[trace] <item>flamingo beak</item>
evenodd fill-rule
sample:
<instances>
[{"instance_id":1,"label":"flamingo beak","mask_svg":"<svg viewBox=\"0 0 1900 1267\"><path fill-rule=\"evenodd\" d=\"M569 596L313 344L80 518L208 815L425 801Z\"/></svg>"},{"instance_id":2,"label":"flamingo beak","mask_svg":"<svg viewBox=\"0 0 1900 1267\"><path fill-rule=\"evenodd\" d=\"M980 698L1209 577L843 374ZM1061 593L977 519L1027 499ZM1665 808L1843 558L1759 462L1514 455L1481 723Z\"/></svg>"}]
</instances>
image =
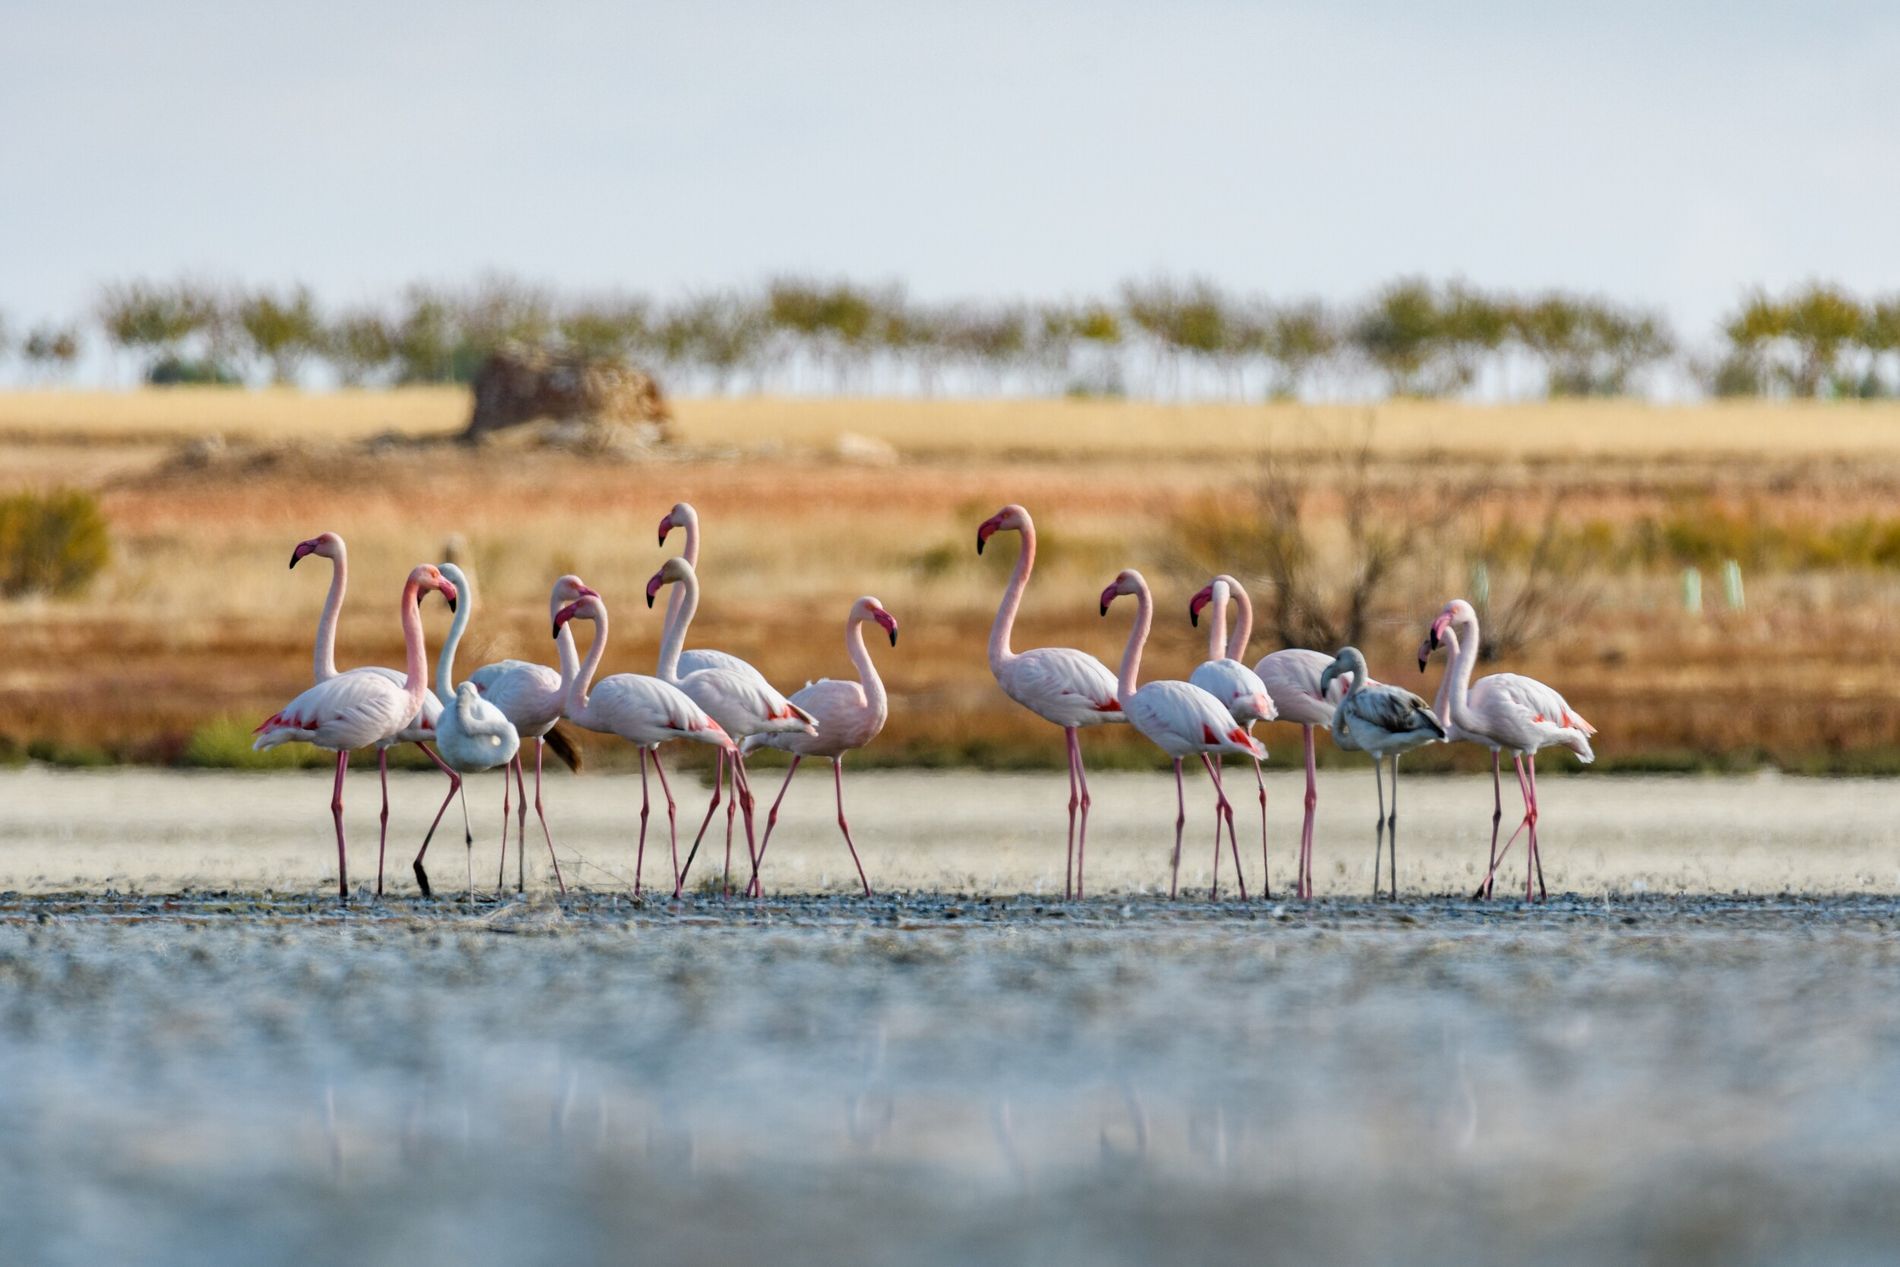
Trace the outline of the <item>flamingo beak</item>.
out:
<instances>
[{"instance_id":1,"label":"flamingo beak","mask_svg":"<svg viewBox=\"0 0 1900 1267\"><path fill-rule=\"evenodd\" d=\"M670 512L667 516L663 517L659 524L658 531L658 545L664 545L670 532L674 526Z\"/></svg>"},{"instance_id":2,"label":"flamingo beak","mask_svg":"<svg viewBox=\"0 0 1900 1267\"><path fill-rule=\"evenodd\" d=\"M1211 600L1213 596L1213 590L1211 585L1202 589L1191 599L1189 607L1190 622L1193 627L1198 627L1198 614Z\"/></svg>"},{"instance_id":3,"label":"flamingo beak","mask_svg":"<svg viewBox=\"0 0 1900 1267\"><path fill-rule=\"evenodd\" d=\"M874 620L888 632L891 646L897 646L898 626L896 620L886 611L879 609L872 613Z\"/></svg>"},{"instance_id":4,"label":"flamingo beak","mask_svg":"<svg viewBox=\"0 0 1900 1267\"><path fill-rule=\"evenodd\" d=\"M999 528L1000 524L997 519L993 518L982 523L977 530L976 545L976 551L980 557L983 553L986 542Z\"/></svg>"},{"instance_id":5,"label":"flamingo beak","mask_svg":"<svg viewBox=\"0 0 1900 1267\"><path fill-rule=\"evenodd\" d=\"M289 564L289 568L294 569L299 561L304 557L315 552L315 544L311 541L305 541L299 543L294 549Z\"/></svg>"},{"instance_id":6,"label":"flamingo beak","mask_svg":"<svg viewBox=\"0 0 1900 1267\"><path fill-rule=\"evenodd\" d=\"M568 604L555 615L553 623L553 636L558 638L561 630L575 615L580 605L579 601Z\"/></svg>"},{"instance_id":7,"label":"flamingo beak","mask_svg":"<svg viewBox=\"0 0 1900 1267\"><path fill-rule=\"evenodd\" d=\"M649 580L645 591L647 606L651 609L654 604L657 594L664 583L663 573L657 573Z\"/></svg>"},{"instance_id":8,"label":"flamingo beak","mask_svg":"<svg viewBox=\"0 0 1900 1267\"><path fill-rule=\"evenodd\" d=\"M1100 614L1105 617L1108 612L1110 605L1119 592L1115 585L1111 585L1104 590L1100 597Z\"/></svg>"},{"instance_id":9,"label":"flamingo beak","mask_svg":"<svg viewBox=\"0 0 1900 1267\"><path fill-rule=\"evenodd\" d=\"M441 589L448 607L452 613L456 611L458 602L458 594L454 585L444 579Z\"/></svg>"}]
</instances>

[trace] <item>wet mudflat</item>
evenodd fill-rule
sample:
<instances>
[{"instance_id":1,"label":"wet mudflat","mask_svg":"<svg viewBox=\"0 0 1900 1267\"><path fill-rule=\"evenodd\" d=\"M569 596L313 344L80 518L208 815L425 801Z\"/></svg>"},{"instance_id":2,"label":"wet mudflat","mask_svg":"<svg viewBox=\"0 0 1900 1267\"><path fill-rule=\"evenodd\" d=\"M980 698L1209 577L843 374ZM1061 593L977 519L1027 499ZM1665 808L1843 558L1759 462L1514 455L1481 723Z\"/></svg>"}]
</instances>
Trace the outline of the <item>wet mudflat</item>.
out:
<instances>
[{"instance_id":1,"label":"wet mudflat","mask_svg":"<svg viewBox=\"0 0 1900 1267\"><path fill-rule=\"evenodd\" d=\"M1541 908L1460 901L1213 904L1128 896L1074 903L974 895L634 903L622 894L340 905L332 898L195 891L167 898L82 892L0 896L0 1235L17 1261L93 1263L666 1261L1145 1262L1261 1261L1854 1263L1884 1260L1900 1228L1891 1188L1900 1157L1900 901L1890 897L1561 897Z\"/></svg>"}]
</instances>

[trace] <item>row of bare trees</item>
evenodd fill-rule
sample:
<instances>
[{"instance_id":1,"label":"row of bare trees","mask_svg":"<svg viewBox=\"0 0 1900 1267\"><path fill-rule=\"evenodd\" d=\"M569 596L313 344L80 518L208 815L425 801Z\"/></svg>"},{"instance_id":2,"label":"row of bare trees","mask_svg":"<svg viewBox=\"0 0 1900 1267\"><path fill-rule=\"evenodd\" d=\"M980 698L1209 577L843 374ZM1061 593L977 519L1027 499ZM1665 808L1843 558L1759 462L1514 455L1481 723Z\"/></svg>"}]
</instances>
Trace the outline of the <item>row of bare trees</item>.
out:
<instances>
[{"instance_id":1,"label":"row of bare trees","mask_svg":"<svg viewBox=\"0 0 1900 1267\"><path fill-rule=\"evenodd\" d=\"M1361 302L1343 305L1234 293L1205 280L1151 279L1124 283L1114 298L1044 303L921 303L897 287L782 276L754 289L710 291L660 303L637 295L578 298L500 277L460 288L413 285L392 303L332 309L307 287L229 288L184 281L127 281L102 288L91 315L108 348L135 361L145 382L291 383L324 378L346 385L466 382L487 352L509 340L652 365L675 391L1141 395L1164 398L1263 399L1326 395L1454 396L1482 389L1494 395L1611 396L1639 393L1658 372L1686 374L1712 394L1886 395L1900 390L1900 298L1864 302L1837 287L1814 285L1783 297L1749 294L1723 329L1724 346L1713 358L1687 354L1661 314L1566 290L1516 295L1418 279L1396 280ZM84 355L81 326L43 323L14 340L0 324L0 354L17 354L33 376L69 377Z\"/></svg>"}]
</instances>

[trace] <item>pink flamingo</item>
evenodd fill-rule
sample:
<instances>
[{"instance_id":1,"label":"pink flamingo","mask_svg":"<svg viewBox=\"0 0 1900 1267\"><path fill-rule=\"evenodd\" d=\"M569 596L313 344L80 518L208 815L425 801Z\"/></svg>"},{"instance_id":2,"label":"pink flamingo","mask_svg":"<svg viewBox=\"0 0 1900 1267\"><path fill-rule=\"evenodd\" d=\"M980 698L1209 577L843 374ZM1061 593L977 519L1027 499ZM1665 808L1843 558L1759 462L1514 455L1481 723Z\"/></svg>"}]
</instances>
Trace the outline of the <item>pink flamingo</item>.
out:
<instances>
[{"instance_id":1,"label":"pink flamingo","mask_svg":"<svg viewBox=\"0 0 1900 1267\"><path fill-rule=\"evenodd\" d=\"M1087 823L1091 802L1078 739L1079 728L1127 721L1117 697L1115 676L1095 657L1074 648L1040 648L1016 654L1010 647L1011 632L1035 561L1036 537L1032 519L1024 507L1012 503L977 528L977 552L980 556L988 539L1000 530L1019 531L1022 543L1020 555L997 612L987 648L991 672L1006 695L1030 711L1064 730L1070 782L1068 856L1065 866L1065 897L1082 897Z\"/></svg>"},{"instance_id":2,"label":"pink flamingo","mask_svg":"<svg viewBox=\"0 0 1900 1267\"><path fill-rule=\"evenodd\" d=\"M1177 818L1169 896L1177 896L1185 804L1182 773L1184 758L1198 754L1207 770L1216 794L1215 869L1211 896L1217 896L1220 825L1224 816L1237 872L1240 864L1231 806L1222 790L1212 754L1233 752L1259 760L1266 756L1265 748L1236 722L1220 699L1190 682L1159 680L1138 686L1140 659L1152 626L1153 602L1149 588L1140 572L1127 568L1101 593L1100 610L1104 617L1115 597L1131 593L1138 601L1137 615L1121 662L1117 693L1128 721L1172 758L1177 787ZM1239 881L1241 898L1246 897L1244 878Z\"/></svg>"},{"instance_id":3,"label":"pink flamingo","mask_svg":"<svg viewBox=\"0 0 1900 1267\"><path fill-rule=\"evenodd\" d=\"M419 605L424 590L441 592L453 610L457 597L455 589L433 565L420 565L409 574L401 596L400 615L405 641L405 673L399 684L376 672L361 671L336 675L315 684L257 727L253 748L260 751L298 740L338 754L332 808L337 840L340 897L348 902L347 870L342 793L350 751L385 746L413 722L429 689Z\"/></svg>"},{"instance_id":4,"label":"pink flamingo","mask_svg":"<svg viewBox=\"0 0 1900 1267\"><path fill-rule=\"evenodd\" d=\"M1209 658L1191 673L1189 681L1220 699L1236 721L1251 734L1255 722L1274 720L1278 714L1262 679L1241 661L1252 629L1251 602L1243 587L1232 577L1224 574L1217 577L1194 596L1189 605L1190 622L1197 625L1202 607L1213 604L1213 614L1208 627ZM1267 841L1267 794L1260 760L1254 761L1260 810L1263 869L1263 898L1271 899ZM1237 601L1239 616L1231 641L1226 635L1226 608L1230 596ZM1217 775L1223 759L1215 757Z\"/></svg>"},{"instance_id":5,"label":"pink flamingo","mask_svg":"<svg viewBox=\"0 0 1900 1267\"><path fill-rule=\"evenodd\" d=\"M579 751L559 726L569 683L579 662L572 632L560 627L556 639L558 669L530 661L508 659L484 665L466 679L514 725L522 740L535 740L536 776L533 802L552 859L555 853L543 806L543 747L550 747L571 770L579 771L582 759ZM509 765L519 792L518 891L525 888L525 825L528 803L523 760L518 753ZM596 594L571 573L557 579L550 594L550 619L564 606ZM507 773L503 774L504 810L498 891L503 885L510 805Z\"/></svg>"},{"instance_id":6,"label":"pink flamingo","mask_svg":"<svg viewBox=\"0 0 1900 1267\"><path fill-rule=\"evenodd\" d=\"M1349 674L1353 684L1335 712L1334 739L1349 735L1353 746L1373 756L1379 800L1378 830L1375 840L1374 898L1378 896L1380 857L1389 847L1391 870L1391 898L1397 899L1396 870L1397 780L1399 758L1407 751L1446 739L1445 728L1422 697L1398 687L1376 683L1369 677L1362 652L1355 646L1344 647L1321 675L1318 693L1323 696L1336 678ZM1391 762L1392 803L1390 815L1386 812L1383 769L1388 757Z\"/></svg>"},{"instance_id":7,"label":"pink flamingo","mask_svg":"<svg viewBox=\"0 0 1900 1267\"><path fill-rule=\"evenodd\" d=\"M347 549L341 535L327 531L294 547L289 566L293 570L303 558L314 555L333 561L333 576L320 617L313 652L313 682L321 683L340 676L335 663L335 639L347 583ZM427 741L434 739L442 704L432 692L425 691L420 708L406 727L376 746L382 795L376 895L382 896L389 802L387 782L388 748L404 743L415 743L450 780L450 787L431 825L430 835L463 785L460 775L446 763ZM402 672L386 667L369 667L350 671L376 674L398 684L404 680Z\"/></svg>"},{"instance_id":8,"label":"pink flamingo","mask_svg":"<svg viewBox=\"0 0 1900 1267\"><path fill-rule=\"evenodd\" d=\"M757 675L723 667L704 668L684 675L680 670L681 647L699 603L699 584L691 564L681 557L670 558L650 580L645 593L650 607L663 584L679 584L686 595L675 617L668 620L660 649L657 675L661 680L679 688L725 729L736 741L764 733L801 731L816 736L817 722L806 710L792 703ZM753 800L742 750L727 754L733 773L733 796L739 799L744 818L749 861L757 868ZM681 888L698 849L697 838L676 883ZM729 816L724 886L729 893L731 837Z\"/></svg>"},{"instance_id":9,"label":"pink flamingo","mask_svg":"<svg viewBox=\"0 0 1900 1267\"><path fill-rule=\"evenodd\" d=\"M608 641L608 616L602 597L581 585L586 595L562 607L553 616L554 636L571 638L568 625L576 618L594 623L595 634L586 659L576 669L566 670L563 715L588 730L616 735L638 746L642 773L642 805L636 857L635 896L641 892L645 838L651 809L646 762L650 753L667 799L675 895L680 891L675 805L659 754L659 744L678 738L711 744L723 751L734 750L734 742L711 717L678 688L653 677L627 673L612 675L595 684L593 680Z\"/></svg>"},{"instance_id":10,"label":"pink flamingo","mask_svg":"<svg viewBox=\"0 0 1900 1267\"><path fill-rule=\"evenodd\" d=\"M1553 687L1521 675L1501 672L1471 681L1481 642L1476 610L1464 599L1452 599L1436 617L1418 654L1422 672L1431 652L1449 643L1451 661L1441 682L1437 709L1452 738L1488 746L1493 751L1494 807L1491 858L1486 876L1475 897L1490 897L1497 868L1520 832L1527 832L1526 901L1532 900L1532 883L1535 878L1538 897L1544 896L1537 826L1539 818L1535 781L1535 756L1543 747L1567 747L1586 765L1595 759L1589 738L1597 732ZM1502 751L1511 751L1526 814L1501 852L1496 843L1502 815L1500 761Z\"/></svg>"},{"instance_id":11,"label":"pink flamingo","mask_svg":"<svg viewBox=\"0 0 1900 1267\"><path fill-rule=\"evenodd\" d=\"M1268 654L1253 666L1275 707L1279 720L1301 725L1306 784L1300 849L1297 864L1296 897L1312 899L1312 848L1317 799L1314 727L1327 728L1336 746L1344 750L1357 750L1348 732L1334 726L1337 705L1345 698L1353 680L1350 672L1337 675L1326 690L1319 685L1333 657L1308 649L1286 649ZM1240 624L1235 631L1236 642L1251 630L1252 609L1244 590L1237 587L1233 591L1240 600Z\"/></svg>"},{"instance_id":12,"label":"pink flamingo","mask_svg":"<svg viewBox=\"0 0 1900 1267\"><path fill-rule=\"evenodd\" d=\"M817 719L817 735L795 731L752 735L744 742L743 751L748 754L760 747L778 748L793 754L785 781L771 808L748 891L754 896L763 896L759 873L782 802L799 765L807 757L829 757L834 769L838 822L867 897L872 893L849 829L842 801L842 759L845 752L863 747L880 733L888 717L888 696L865 645L861 625L868 619L887 631L893 648L897 644L898 623L876 598L867 596L855 600L845 623L845 650L859 674L860 682L824 679L809 683L790 697L790 703Z\"/></svg>"}]
</instances>

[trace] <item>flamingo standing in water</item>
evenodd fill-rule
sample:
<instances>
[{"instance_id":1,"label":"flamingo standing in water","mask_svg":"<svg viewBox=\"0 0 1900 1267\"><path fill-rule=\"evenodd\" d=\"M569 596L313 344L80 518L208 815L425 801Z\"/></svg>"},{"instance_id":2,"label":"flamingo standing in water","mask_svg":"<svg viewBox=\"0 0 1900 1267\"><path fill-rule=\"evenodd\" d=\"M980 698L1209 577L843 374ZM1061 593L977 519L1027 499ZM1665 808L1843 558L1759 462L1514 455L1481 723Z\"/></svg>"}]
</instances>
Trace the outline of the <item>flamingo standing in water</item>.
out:
<instances>
[{"instance_id":1,"label":"flamingo standing in water","mask_svg":"<svg viewBox=\"0 0 1900 1267\"><path fill-rule=\"evenodd\" d=\"M806 757L828 757L833 765L837 805L837 821L857 869L865 896L872 893L849 830L842 799L842 759L845 752L865 746L881 732L888 715L888 697L864 641L861 624L870 619L887 632L893 648L897 644L898 623L876 598L867 596L855 600L844 626L847 655L858 670L860 682L820 679L793 693L789 702L817 719L817 735L795 731L752 735L741 748L747 755L761 747L775 747L793 754L785 781L771 807L749 887L752 896L763 896L759 872L784 798L799 765Z\"/></svg>"},{"instance_id":2,"label":"flamingo standing in water","mask_svg":"<svg viewBox=\"0 0 1900 1267\"><path fill-rule=\"evenodd\" d=\"M555 852L544 811L542 785L544 748L552 748L558 758L572 770L581 769L581 754L560 725L567 686L579 662L572 634L562 628L556 638L558 670L536 662L508 659L482 666L468 677L482 696L504 714L522 738L535 740L536 777L533 803L552 859ZM523 761L518 752L509 765L520 794L517 844L518 890L525 888L525 823L528 804ZM552 589L549 607L550 620L563 607L595 593L571 573L558 579ZM498 891L503 884L510 804L508 779L504 777L504 808Z\"/></svg>"},{"instance_id":3,"label":"flamingo standing in water","mask_svg":"<svg viewBox=\"0 0 1900 1267\"><path fill-rule=\"evenodd\" d=\"M723 753L734 751L734 743L720 725L678 688L653 677L627 673L612 675L595 684L594 677L606 648L609 625L603 598L583 585L585 596L561 608L553 617L554 636L571 638L568 626L577 619L594 623L595 634L585 661L565 674L564 715L587 730L617 735L636 745L641 757L642 797L634 889L636 897L641 892L645 839L650 811L650 792L646 769L649 753L667 799L675 896L679 896L680 880L675 804L659 756L659 744L678 738L711 744Z\"/></svg>"},{"instance_id":4,"label":"flamingo standing in water","mask_svg":"<svg viewBox=\"0 0 1900 1267\"><path fill-rule=\"evenodd\" d=\"M699 585L692 565L682 558L670 558L650 580L645 593L651 607L662 585L679 584L686 595L674 617L668 620L660 649L656 676L681 689L738 742L754 735L781 732L819 733L814 716L791 702L756 674L726 667L710 667L683 674L680 669L682 643L699 604ZM733 796L739 799L744 818L749 860L756 871L757 853L754 826L755 801L749 786L743 751L727 753L733 772ZM724 886L729 893L731 837L729 814ZM675 885L682 886L697 850L696 840Z\"/></svg>"},{"instance_id":5,"label":"flamingo standing in water","mask_svg":"<svg viewBox=\"0 0 1900 1267\"><path fill-rule=\"evenodd\" d=\"M1356 646L1343 648L1321 674L1318 693L1323 697L1335 679L1349 673L1353 684L1335 712L1334 738L1348 732L1352 745L1374 756L1380 815L1375 843L1374 898L1378 896L1380 857L1390 836L1391 897L1397 900L1396 863L1397 781L1399 757L1409 750L1446 739L1446 731L1426 700L1401 688L1372 682L1363 655ZM1383 767L1389 756L1392 766L1392 807L1389 817L1385 808Z\"/></svg>"},{"instance_id":6,"label":"flamingo standing in water","mask_svg":"<svg viewBox=\"0 0 1900 1267\"><path fill-rule=\"evenodd\" d=\"M1214 610L1208 628L1209 658L1191 673L1189 681L1220 699L1236 721L1251 734L1255 721L1273 721L1278 714L1262 679L1242 661L1252 626L1251 602L1242 586L1230 576L1222 574L1196 594L1189 604L1190 623L1198 624L1200 611L1211 602ZM1263 869L1263 898L1271 899L1267 836L1267 794L1260 760L1254 761L1260 810ZM1226 609L1230 596L1237 600L1239 615L1231 641L1225 633ZM1217 775L1223 758L1215 757Z\"/></svg>"},{"instance_id":7,"label":"flamingo standing in water","mask_svg":"<svg viewBox=\"0 0 1900 1267\"><path fill-rule=\"evenodd\" d=\"M1535 774L1535 756L1543 747L1567 747L1586 765L1595 759L1589 740L1596 728L1569 706L1559 691L1537 680L1511 673L1490 674L1473 683L1471 679L1481 644L1476 610L1464 599L1452 599L1434 620L1418 654L1422 673L1431 652L1448 644L1450 661L1440 685L1437 708L1451 738L1471 741L1490 748L1493 754L1494 808L1490 864L1475 897L1490 897L1497 868L1520 832L1527 832L1526 901L1532 900L1532 883L1535 878L1538 897L1543 896ZM1496 840L1502 816L1500 761L1502 751L1511 751L1525 809L1524 817L1500 853Z\"/></svg>"},{"instance_id":8,"label":"flamingo standing in water","mask_svg":"<svg viewBox=\"0 0 1900 1267\"><path fill-rule=\"evenodd\" d=\"M333 576L320 617L313 652L313 682L321 683L340 676L335 663L335 637L347 584L347 549L340 534L326 532L297 544L288 565L293 570L303 558L314 555L333 561ZM404 743L415 743L450 780L450 788L436 817L437 821L461 788L461 778L431 747L442 703L426 689L419 710L404 728L376 745L382 798L380 814L377 895L382 896L389 802L387 780L389 748ZM405 676L394 668L370 667L350 671L376 674L400 684Z\"/></svg>"},{"instance_id":9,"label":"flamingo standing in water","mask_svg":"<svg viewBox=\"0 0 1900 1267\"><path fill-rule=\"evenodd\" d=\"M455 656L473 613L476 595L463 569L446 561L437 568L455 588L459 598L449 633L441 648L436 667L435 693L442 706L436 726L437 748L448 764L459 773L472 773L510 765L518 755L520 740L517 730L502 711L483 697L473 681L455 686L453 672ZM432 891L422 862L447 803L443 803L411 866L424 897ZM464 794L463 805L469 902L473 903L472 832ZM507 824L507 808L504 802L503 831ZM504 767L503 788L507 788L507 771Z\"/></svg>"},{"instance_id":10,"label":"flamingo standing in water","mask_svg":"<svg viewBox=\"0 0 1900 1267\"><path fill-rule=\"evenodd\" d=\"M1231 805L1223 792L1212 754L1232 752L1261 760L1266 750L1230 715L1223 701L1191 682L1159 680L1138 686L1139 662L1152 625L1153 603L1149 588L1140 572L1127 568L1101 593L1100 610L1104 617L1115 597L1131 593L1138 601L1137 615L1123 656L1117 689L1126 719L1172 758L1177 787L1176 834L1171 866L1170 897L1177 895L1185 805L1182 771L1184 758L1199 755L1210 777L1216 794L1215 866L1211 896L1217 896L1220 827L1224 816L1237 873L1240 863ZM1246 895L1243 877L1238 881L1242 900Z\"/></svg>"},{"instance_id":11,"label":"flamingo standing in water","mask_svg":"<svg viewBox=\"0 0 1900 1267\"><path fill-rule=\"evenodd\" d=\"M337 753L335 784L331 805L337 839L339 892L343 902L348 902L347 865L342 793L350 751L388 745L413 722L428 692L426 659L419 606L424 591L441 592L453 610L457 597L455 587L432 565L417 566L408 576L400 600L400 616L405 642L405 672L399 683L376 672L361 671L335 675L310 687L257 727L253 750L266 750L287 742L300 741Z\"/></svg>"},{"instance_id":12,"label":"flamingo standing in water","mask_svg":"<svg viewBox=\"0 0 1900 1267\"><path fill-rule=\"evenodd\" d=\"M1065 897L1083 897L1083 871L1090 797L1078 739L1079 728L1127 720L1117 697L1115 676L1095 657L1074 648L1039 648L1017 654L1010 646L1011 633L1034 563L1036 547L1035 527L1027 510L1011 503L977 528L977 552L980 556L988 539L1000 530L1015 530L1021 535L1021 552L995 617L988 645L989 666L998 684L1012 700L1064 730L1070 781L1068 857L1065 867Z\"/></svg>"}]
</instances>

